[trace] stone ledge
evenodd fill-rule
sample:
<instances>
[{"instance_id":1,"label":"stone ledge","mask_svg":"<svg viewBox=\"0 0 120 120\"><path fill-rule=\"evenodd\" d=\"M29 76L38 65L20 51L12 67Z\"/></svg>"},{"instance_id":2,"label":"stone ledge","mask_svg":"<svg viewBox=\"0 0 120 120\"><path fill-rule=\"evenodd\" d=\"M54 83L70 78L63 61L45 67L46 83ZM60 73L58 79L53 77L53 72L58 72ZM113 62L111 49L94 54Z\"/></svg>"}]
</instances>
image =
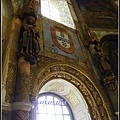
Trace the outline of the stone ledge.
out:
<instances>
[{"instance_id":1,"label":"stone ledge","mask_svg":"<svg viewBox=\"0 0 120 120\"><path fill-rule=\"evenodd\" d=\"M2 103L2 110L8 111L12 111L11 103L3 102Z\"/></svg>"}]
</instances>

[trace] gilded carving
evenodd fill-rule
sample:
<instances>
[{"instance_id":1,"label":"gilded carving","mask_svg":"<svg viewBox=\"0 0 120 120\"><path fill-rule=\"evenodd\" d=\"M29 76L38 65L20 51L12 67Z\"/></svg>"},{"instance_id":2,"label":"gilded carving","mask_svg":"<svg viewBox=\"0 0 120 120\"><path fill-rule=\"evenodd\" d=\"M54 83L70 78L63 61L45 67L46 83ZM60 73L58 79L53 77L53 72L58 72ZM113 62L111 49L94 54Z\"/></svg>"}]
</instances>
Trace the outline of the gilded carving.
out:
<instances>
[{"instance_id":1,"label":"gilded carving","mask_svg":"<svg viewBox=\"0 0 120 120\"><path fill-rule=\"evenodd\" d=\"M40 53L40 54L44 56L56 59L56 60L65 61L65 57L64 56L53 53L46 51L48 52L45 51Z\"/></svg>"},{"instance_id":2,"label":"gilded carving","mask_svg":"<svg viewBox=\"0 0 120 120\"><path fill-rule=\"evenodd\" d=\"M90 80L89 78L88 78L82 73L76 69L70 66L68 66L64 64L58 64L56 65L50 66L45 69L44 70L44 71L39 74L37 78L39 78L40 79L36 79L35 84L33 91L33 94L36 95L37 95L42 86L44 86L44 84L51 80L56 78L60 78L66 80L71 83L78 88L88 104L89 109L94 110L91 112L91 116L94 117L92 118L98 120L99 118L99 120L104 117L105 118L108 120L109 120L107 112L105 113L107 114L101 115L99 110L94 109L93 107L98 107L99 109L99 106L103 107L103 104L104 102L94 85ZM108 111L106 110L108 109L104 108L105 111ZM101 107L100 109L102 109Z\"/></svg>"},{"instance_id":3,"label":"gilded carving","mask_svg":"<svg viewBox=\"0 0 120 120\"><path fill-rule=\"evenodd\" d=\"M92 94L96 100L97 105L99 105L103 104L103 103L100 96L99 95L95 89L93 89Z\"/></svg>"},{"instance_id":4,"label":"gilded carving","mask_svg":"<svg viewBox=\"0 0 120 120\"><path fill-rule=\"evenodd\" d=\"M13 101L14 97L15 81L16 77L15 74L16 76L16 71L17 69L15 64L9 63L8 73L7 76L6 89L6 96L5 101L9 103L11 103Z\"/></svg>"},{"instance_id":5,"label":"gilded carving","mask_svg":"<svg viewBox=\"0 0 120 120\"><path fill-rule=\"evenodd\" d=\"M91 110L92 110L93 117L95 120L99 120L99 117L97 112L98 112L96 108L94 107L93 106ZM103 119L102 118L102 120L103 120Z\"/></svg>"},{"instance_id":6,"label":"gilded carving","mask_svg":"<svg viewBox=\"0 0 120 120\"><path fill-rule=\"evenodd\" d=\"M52 83L45 88L46 91L54 91L61 92L65 90L65 85L64 87L61 83L57 82L54 82Z\"/></svg>"},{"instance_id":7,"label":"gilded carving","mask_svg":"<svg viewBox=\"0 0 120 120\"><path fill-rule=\"evenodd\" d=\"M108 119L106 117L107 114L104 107L100 105L99 107L100 113L103 119L104 120Z\"/></svg>"},{"instance_id":8,"label":"gilded carving","mask_svg":"<svg viewBox=\"0 0 120 120\"><path fill-rule=\"evenodd\" d=\"M64 96L70 101L70 102L73 107L77 106L79 103L79 101L74 92L70 90L68 94Z\"/></svg>"},{"instance_id":9,"label":"gilded carving","mask_svg":"<svg viewBox=\"0 0 120 120\"><path fill-rule=\"evenodd\" d=\"M40 66L40 67L47 64L53 62L51 61L56 61L54 59L47 57L43 56L39 56L38 66Z\"/></svg>"}]
</instances>

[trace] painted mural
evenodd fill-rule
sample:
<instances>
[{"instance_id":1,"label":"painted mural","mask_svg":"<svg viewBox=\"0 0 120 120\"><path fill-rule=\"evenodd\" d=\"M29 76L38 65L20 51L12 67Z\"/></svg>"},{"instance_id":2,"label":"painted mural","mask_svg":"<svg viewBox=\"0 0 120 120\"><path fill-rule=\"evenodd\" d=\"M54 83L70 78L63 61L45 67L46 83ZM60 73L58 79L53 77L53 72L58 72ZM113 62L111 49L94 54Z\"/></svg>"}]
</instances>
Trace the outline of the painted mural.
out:
<instances>
[{"instance_id":1,"label":"painted mural","mask_svg":"<svg viewBox=\"0 0 120 120\"><path fill-rule=\"evenodd\" d=\"M79 5L80 8L83 16L87 25L92 28L103 28L112 29L116 29L118 25L117 22L117 17L114 12L112 12L109 8L108 4L106 5L101 5L101 3L92 1L85 4Z\"/></svg>"},{"instance_id":2,"label":"painted mural","mask_svg":"<svg viewBox=\"0 0 120 120\"><path fill-rule=\"evenodd\" d=\"M70 30L63 29L59 29L58 27L56 28L53 23L54 22L52 22L48 20L44 20L43 24L44 36L44 44L45 50L51 52L61 55L74 59L82 61L84 61L84 57L82 53L82 50L77 37L75 32L74 32Z\"/></svg>"}]
</instances>

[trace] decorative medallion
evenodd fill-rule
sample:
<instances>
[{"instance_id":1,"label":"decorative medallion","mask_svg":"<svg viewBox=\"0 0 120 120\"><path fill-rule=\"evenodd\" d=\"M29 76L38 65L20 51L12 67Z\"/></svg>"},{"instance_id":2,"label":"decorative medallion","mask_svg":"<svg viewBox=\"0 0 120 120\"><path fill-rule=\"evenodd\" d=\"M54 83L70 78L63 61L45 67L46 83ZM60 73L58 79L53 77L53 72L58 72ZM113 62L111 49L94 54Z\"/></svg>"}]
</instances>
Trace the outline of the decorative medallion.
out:
<instances>
[{"instance_id":1,"label":"decorative medallion","mask_svg":"<svg viewBox=\"0 0 120 120\"><path fill-rule=\"evenodd\" d=\"M69 53L73 53L74 52L74 48L73 41L71 35L69 35L69 34L58 29L54 28L51 27L52 39L55 45L60 49L65 52Z\"/></svg>"}]
</instances>

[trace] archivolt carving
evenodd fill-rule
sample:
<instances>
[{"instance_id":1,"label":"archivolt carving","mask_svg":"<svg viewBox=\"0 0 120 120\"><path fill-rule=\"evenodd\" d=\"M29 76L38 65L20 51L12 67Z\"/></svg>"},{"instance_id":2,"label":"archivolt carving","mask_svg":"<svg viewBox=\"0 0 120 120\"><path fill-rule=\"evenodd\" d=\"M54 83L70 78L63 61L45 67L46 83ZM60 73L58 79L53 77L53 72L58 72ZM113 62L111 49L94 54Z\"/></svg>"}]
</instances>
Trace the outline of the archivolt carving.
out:
<instances>
[{"instance_id":1,"label":"archivolt carving","mask_svg":"<svg viewBox=\"0 0 120 120\"><path fill-rule=\"evenodd\" d=\"M88 77L87 77L80 71L68 65L64 64L58 64L50 66L49 66L45 68L39 73L35 82L35 84L32 95L37 95L42 87L44 85L49 81L54 79L59 78L63 79L73 84L81 93L86 101L88 105L88 109L90 110L91 117L95 120L111 120L111 118L110 118L107 110L104 106L103 104L104 102L95 86Z\"/></svg>"}]
</instances>

